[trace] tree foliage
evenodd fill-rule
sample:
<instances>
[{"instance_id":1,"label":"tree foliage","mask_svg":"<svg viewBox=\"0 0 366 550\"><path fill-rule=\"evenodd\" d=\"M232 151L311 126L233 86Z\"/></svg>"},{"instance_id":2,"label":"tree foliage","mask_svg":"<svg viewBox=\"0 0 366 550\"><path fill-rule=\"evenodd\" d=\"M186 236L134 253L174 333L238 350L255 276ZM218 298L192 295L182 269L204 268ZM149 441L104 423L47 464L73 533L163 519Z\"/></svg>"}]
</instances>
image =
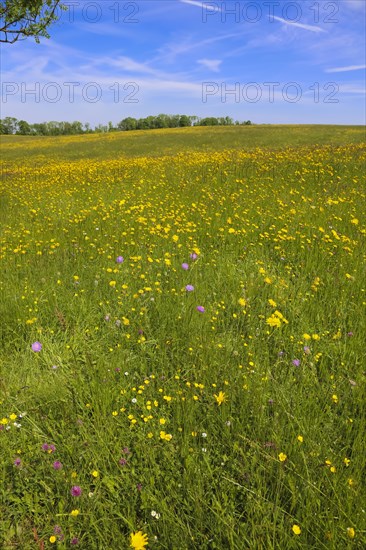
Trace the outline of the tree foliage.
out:
<instances>
[{"instance_id":1,"label":"tree foliage","mask_svg":"<svg viewBox=\"0 0 366 550\"><path fill-rule=\"evenodd\" d=\"M118 131L144 130L196 126L216 126L247 125L253 124L249 120L244 122L234 121L229 117L214 117L200 118L196 116L160 114L156 116L151 115L147 117L137 119L132 117L128 117L122 120L114 126L111 121L107 125L99 124L92 129L89 123L84 124L79 121L70 122L64 121L59 122L53 121L30 124L26 121L17 119L13 117L6 117L0 120L0 134L37 135L49 136L62 135L73 135L87 133L102 133Z\"/></svg>"},{"instance_id":2,"label":"tree foliage","mask_svg":"<svg viewBox=\"0 0 366 550\"><path fill-rule=\"evenodd\" d=\"M47 29L50 24L57 20L57 8L66 9L66 7L61 4L61 0L0 0L0 42L13 44L11 43L33 36L36 42L40 43L40 37L50 38Z\"/></svg>"}]
</instances>

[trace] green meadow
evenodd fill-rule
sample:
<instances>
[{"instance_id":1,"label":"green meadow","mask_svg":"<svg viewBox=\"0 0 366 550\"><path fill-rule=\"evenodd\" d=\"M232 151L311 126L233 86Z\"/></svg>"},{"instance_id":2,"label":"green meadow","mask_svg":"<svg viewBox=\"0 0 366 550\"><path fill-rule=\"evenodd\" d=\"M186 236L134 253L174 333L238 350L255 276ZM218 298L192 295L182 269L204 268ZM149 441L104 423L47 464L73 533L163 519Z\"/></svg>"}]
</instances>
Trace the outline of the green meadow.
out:
<instances>
[{"instance_id":1,"label":"green meadow","mask_svg":"<svg viewBox=\"0 0 366 550\"><path fill-rule=\"evenodd\" d=\"M346 550L366 548L365 440L366 228L366 128L354 126L260 126L193 128L55 137L2 136L0 285L1 349L0 362L0 549L21 549L144 550Z\"/></svg>"}]
</instances>

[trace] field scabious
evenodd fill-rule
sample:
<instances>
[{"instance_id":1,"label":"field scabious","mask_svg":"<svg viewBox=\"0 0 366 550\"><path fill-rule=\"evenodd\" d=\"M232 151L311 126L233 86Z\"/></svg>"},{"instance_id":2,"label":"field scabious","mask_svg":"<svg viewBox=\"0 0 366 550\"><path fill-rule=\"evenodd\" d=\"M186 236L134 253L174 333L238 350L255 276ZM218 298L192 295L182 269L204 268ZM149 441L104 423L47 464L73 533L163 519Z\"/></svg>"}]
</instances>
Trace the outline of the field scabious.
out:
<instances>
[{"instance_id":1,"label":"field scabious","mask_svg":"<svg viewBox=\"0 0 366 550\"><path fill-rule=\"evenodd\" d=\"M175 155L68 159L40 155L36 164L11 160L3 163L2 201L1 286L2 349L0 417L2 548L30 548L35 545L96 549L116 547L127 548L322 548L363 547L366 540L363 485L365 421L364 335L365 331L365 144L201 152L183 150ZM19 144L19 158L27 158L28 144Z\"/></svg>"}]
</instances>

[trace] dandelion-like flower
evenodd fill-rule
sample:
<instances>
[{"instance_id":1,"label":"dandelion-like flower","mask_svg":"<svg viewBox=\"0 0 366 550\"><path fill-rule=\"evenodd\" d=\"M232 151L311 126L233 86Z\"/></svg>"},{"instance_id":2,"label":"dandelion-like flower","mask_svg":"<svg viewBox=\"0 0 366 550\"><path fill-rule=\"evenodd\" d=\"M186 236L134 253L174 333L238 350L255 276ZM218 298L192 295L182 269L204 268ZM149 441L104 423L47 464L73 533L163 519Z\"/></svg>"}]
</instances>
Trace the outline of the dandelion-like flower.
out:
<instances>
[{"instance_id":1,"label":"dandelion-like flower","mask_svg":"<svg viewBox=\"0 0 366 550\"><path fill-rule=\"evenodd\" d=\"M224 392L220 391L218 395L214 394L216 401L219 406L226 401L226 397Z\"/></svg>"},{"instance_id":2,"label":"dandelion-like flower","mask_svg":"<svg viewBox=\"0 0 366 550\"><path fill-rule=\"evenodd\" d=\"M142 531L137 531L139 532L133 533L130 536L130 547L134 549L135 550L144 550L145 546L149 545L148 544L148 538L146 534L142 533Z\"/></svg>"}]
</instances>

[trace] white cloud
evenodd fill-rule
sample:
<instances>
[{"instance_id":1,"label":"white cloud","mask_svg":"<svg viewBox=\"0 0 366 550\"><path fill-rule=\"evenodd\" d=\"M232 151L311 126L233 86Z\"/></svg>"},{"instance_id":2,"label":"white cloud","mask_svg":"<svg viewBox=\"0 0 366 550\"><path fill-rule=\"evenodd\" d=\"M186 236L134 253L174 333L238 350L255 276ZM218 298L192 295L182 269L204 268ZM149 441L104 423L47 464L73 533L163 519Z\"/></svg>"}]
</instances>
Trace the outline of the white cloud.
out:
<instances>
[{"instance_id":1,"label":"white cloud","mask_svg":"<svg viewBox=\"0 0 366 550\"><path fill-rule=\"evenodd\" d=\"M197 61L197 62L210 70L214 72L219 72L219 69L222 62L222 60L212 59L201 59Z\"/></svg>"},{"instance_id":2,"label":"white cloud","mask_svg":"<svg viewBox=\"0 0 366 550\"><path fill-rule=\"evenodd\" d=\"M325 33L326 31L320 27L316 26L299 23L292 21L287 20L277 16L274 16L273 14L272 18L289 26L292 26L304 29L313 32L320 33Z\"/></svg>"},{"instance_id":3,"label":"white cloud","mask_svg":"<svg viewBox=\"0 0 366 550\"><path fill-rule=\"evenodd\" d=\"M331 73L346 72L351 71L362 70L366 69L366 65L349 65L351 66L347 66L335 68L326 69L325 73Z\"/></svg>"}]
</instances>

